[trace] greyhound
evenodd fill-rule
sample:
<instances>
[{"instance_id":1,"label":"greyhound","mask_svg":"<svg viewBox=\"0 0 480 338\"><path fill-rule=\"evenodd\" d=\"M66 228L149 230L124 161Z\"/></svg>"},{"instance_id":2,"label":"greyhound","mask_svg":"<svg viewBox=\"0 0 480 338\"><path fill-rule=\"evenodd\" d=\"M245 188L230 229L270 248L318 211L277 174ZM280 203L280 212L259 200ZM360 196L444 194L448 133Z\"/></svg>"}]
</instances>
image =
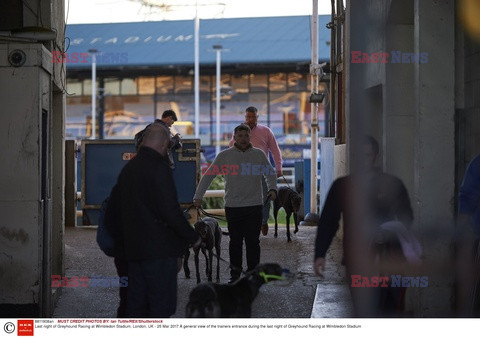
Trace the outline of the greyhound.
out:
<instances>
[{"instance_id":1,"label":"greyhound","mask_svg":"<svg viewBox=\"0 0 480 338\"><path fill-rule=\"evenodd\" d=\"M206 260L206 273L208 281L212 281L213 257L213 250L215 247L217 262L217 272L216 279L219 283L220 257L220 251L222 232L216 220L210 217L206 217L199 220L194 224L195 231L198 233L202 240L202 245L194 250L194 257L196 272L197 284L201 282L199 267L199 251L201 250ZM186 278L190 278L190 271L188 265L188 260L190 253L188 248L185 253L183 265ZM209 254L207 257L207 250Z\"/></svg>"},{"instance_id":2,"label":"greyhound","mask_svg":"<svg viewBox=\"0 0 480 338\"><path fill-rule=\"evenodd\" d=\"M294 233L298 233L298 219L297 214L299 210L301 202L301 196L291 188L281 187L278 191L278 195L274 202L274 208L273 213L275 221L275 230L274 237L277 238L278 234L278 225L277 220L278 210L283 207L286 213L287 240L289 242L291 242L290 227L290 219L292 212L294 216L295 229Z\"/></svg>"}]
</instances>

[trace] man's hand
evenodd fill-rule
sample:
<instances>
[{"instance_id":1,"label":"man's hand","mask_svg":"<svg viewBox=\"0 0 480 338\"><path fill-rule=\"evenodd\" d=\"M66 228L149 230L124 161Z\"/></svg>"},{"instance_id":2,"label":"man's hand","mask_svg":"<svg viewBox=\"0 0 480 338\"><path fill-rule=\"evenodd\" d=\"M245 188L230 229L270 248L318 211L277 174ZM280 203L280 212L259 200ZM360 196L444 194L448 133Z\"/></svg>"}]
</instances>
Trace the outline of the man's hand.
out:
<instances>
[{"instance_id":1,"label":"man's hand","mask_svg":"<svg viewBox=\"0 0 480 338\"><path fill-rule=\"evenodd\" d=\"M321 257L317 258L316 258L314 262L314 271L318 276L322 276L323 278L323 274L325 267L325 258Z\"/></svg>"},{"instance_id":2,"label":"man's hand","mask_svg":"<svg viewBox=\"0 0 480 338\"><path fill-rule=\"evenodd\" d=\"M268 194L267 195L270 201L274 201L276 199L277 195L276 191L272 189L273 190L268 191Z\"/></svg>"},{"instance_id":3,"label":"man's hand","mask_svg":"<svg viewBox=\"0 0 480 338\"><path fill-rule=\"evenodd\" d=\"M178 148L182 147L182 139L179 133L178 133L170 139L172 144L170 147L171 148Z\"/></svg>"},{"instance_id":4,"label":"man's hand","mask_svg":"<svg viewBox=\"0 0 480 338\"><path fill-rule=\"evenodd\" d=\"M203 200L201 199L195 199L193 200L193 204L196 208L200 208L202 205Z\"/></svg>"},{"instance_id":5,"label":"man's hand","mask_svg":"<svg viewBox=\"0 0 480 338\"><path fill-rule=\"evenodd\" d=\"M279 170L277 170L277 175L276 173L277 177L278 178L283 176L283 173L281 169Z\"/></svg>"}]
</instances>

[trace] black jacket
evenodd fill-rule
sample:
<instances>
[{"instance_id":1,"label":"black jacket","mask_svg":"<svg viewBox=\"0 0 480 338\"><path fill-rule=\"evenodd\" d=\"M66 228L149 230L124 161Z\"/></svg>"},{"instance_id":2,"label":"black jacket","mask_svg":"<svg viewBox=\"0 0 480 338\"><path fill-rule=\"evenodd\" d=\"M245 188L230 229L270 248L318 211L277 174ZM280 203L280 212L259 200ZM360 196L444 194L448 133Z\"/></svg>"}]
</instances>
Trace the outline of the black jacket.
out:
<instances>
[{"instance_id":1,"label":"black jacket","mask_svg":"<svg viewBox=\"0 0 480 338\"><path fill-rule=\"evenodd\" d=\"M396 177L382 172L375 172L368 181L363 177L356 177L351 175L335 180L330 189L323 207L318 226L315 249L315 258L324 257L338 229L341 216L343 216L343 233L344 262L347 266L358 254L363 255L367 253L373 237L381 224L393 220L399 220L409 229L413 221L413 214L408 193L402 181Z\"/></svg>"},{"instance_id":2,"label":"black jacket","mask_svg":"<svg viewBox=\"0 0 480 338\"><path fill-rule=\"evenodd\" d=\"M196 242L198 236L185 218L178 201L172 173L167 159L151 148L142 146L135 158L128 162L122 170L118 178L117 184L112 191L112 197L116 212L116 222L117 226L114 235L116 243L116 257L133 260L175 257L181 257L188 245Z\"/></svg>"},{"instance_id":3,"label":"black jacket","mask_svg":"<svg viewBox=\"0 0 480 338\"><path fill-rule=\"evenodd\" d=\"M135 140L135 146L138 151L143 141L143 137L147 129L153 124L157 124L163 126L167 130L170 137L170 141L167 152L168 157L169 165L172 170L175 168L173 153L176 149L182 148L182 143L179 134L173 135L169 126L164 122L160 119L156 119L154 122L149 124L142 130L137 133L134 138Z\"/></svg>"}]
</instances>

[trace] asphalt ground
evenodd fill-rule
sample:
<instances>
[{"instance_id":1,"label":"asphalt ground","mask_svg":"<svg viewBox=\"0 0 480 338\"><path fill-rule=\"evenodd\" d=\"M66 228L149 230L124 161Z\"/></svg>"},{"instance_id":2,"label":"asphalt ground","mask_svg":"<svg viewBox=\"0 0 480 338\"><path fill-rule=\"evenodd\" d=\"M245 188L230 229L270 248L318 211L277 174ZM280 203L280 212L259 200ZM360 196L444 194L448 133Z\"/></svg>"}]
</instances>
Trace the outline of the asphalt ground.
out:
<instances>
[{"instance_id":1,"label":"asphalt ground","mask_svg":"<svg viewBox=\"0 0 480 338\"><path fill-rule=\"evenodd\" d=\"M273 283L263 285L252 307L252 318L310 318L318 285L316 305L316 316L327 317L349 317L349 312L343 309L343 303L334 304L338 295L343 293L345 277L339 262L341 258L341 243L336 238L327 257L327 265L324 278L314 275L312 265L316 227L300 226L298 234L292 234L292 242L288 243L286 237L286 228L280 225L278 238L273 238L273 227L271 225L267 236L261 235L261 263L276 263L296 274L293 282L287 286L277 285ZM117 277L112 257L105 256L95 241L96 227L65 228L65 276L70 278L74 276L103 277ZM118 287L88 286L90 287L63 287L56 305L53 317L62 318L115 318L118 301ZM192 252L189 261L192 278L186 279L182 268L178 275L177 310L173 318L182 318L185 314L185 309L190 291L196 286L195 269ZM227 263L220 262L220 283L226 283L230 277ZM228 236L222 236L221 257L228 260ZM200 254L200 270L202 281L207 281L205 273L205 258ZM214 258L214 281L217 262Z\"/></svg>"}]
</instances>

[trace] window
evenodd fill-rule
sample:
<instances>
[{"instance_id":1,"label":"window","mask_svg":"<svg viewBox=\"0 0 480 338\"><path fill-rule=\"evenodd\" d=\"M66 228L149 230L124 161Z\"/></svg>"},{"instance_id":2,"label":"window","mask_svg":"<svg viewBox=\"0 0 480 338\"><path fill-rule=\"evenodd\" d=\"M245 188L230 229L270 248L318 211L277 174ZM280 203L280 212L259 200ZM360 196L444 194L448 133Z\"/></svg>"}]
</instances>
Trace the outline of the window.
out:
<instances>
[{"instance_id":1,"label":"window","mask_svg":"<svg viewBox=\"0 0 480 338\"><path fill-rule=\"evenodd\" d=\"M211 88L210 85L210 76L200 76L199 81L199 89L200 93L210 93Z\"/></svg>"},{"instance_id":2,"label":"window","mask_svg":"<svg viewBox=\"0 0 480 338\"><path fill-rule=\"evenodd\" d=\"M307 121L306 110L310 111L310 104L307 102L309 97L307 92L299 93L288 92L283 94L277 93L270 95L270 119L272 123L275 123L277 133L286 134L300 134L309 131L302 128L309 120L309 115ZM279 123L282 123L283 127L282 131L278 130Z\"/></svg>"},{"instance_id":3,"label":"window","mask_svg":"<svg viewBox=\"0 0 480 338\"><path fill-rule=\"evenodd\" d=\"M273 92L282 91L286 91L287 87L287 74L285 73L277 73L273 74L269 74L269 83L270 91L275 91Z\"/></svg>"},{"instance_id":4,"label":"window","mask_svg":"<svg viewBox=\"0 0 480 338\"><path fill-rule=\"evenodd\" d=\"M105 105L104 128L105 138L133 138L136 133L144 128L149 123L153 122L154 116L154 111L153 96L138 96L109 96L105 98Z\"/></svg>"},{"instance_id":5,"label":"window","mask_svg":"<svg viewBox=\"0 0 480 338\"><path fill-rule=\"evenodd\" d=\"M192 93L193 91L193 77L191 76L176 76L175 79L175 93Z\"/></svg>"},{"instance_id":6,"label":"window","mask_svg":"<svg viewBox=\"0 0 480 338\"><path fill-rule=\"evenodd\" d=\"M156 90L157 94L166 94L173 93L174 81L174 80L172 76L158 76L156 79Z\"/></svg>"},{"instance_id":7,"label":"window","mask_svg":"<svg viewBox=\"0 0 480 338\"><path fill-rule=\"evenodd\" d=\"M87 96L90 95L91 97L92 87L92 83L91 79L86 79L84 80L83 81L83 95ZM96 84L98 90L98 86L99 84L97 79Z\"/></svg>"},{"instance_id":8,"label":"window","mask_svg":"<svg viewBox=\"0 0 480 338\"><path fill-rule=\"evenodd\" d=\"M119 95L120 93L120 80L119 80L115 78L107 78L104 80L104 84L105 94L108 95Z\"/></svg>"},{"instance_id":9,"label":"window","mask_svg":"<svg viewBox=\"0 0 480 338\"><path fill-rule=\"evenodd\" d=\"M233 91L237 94L244 94L248 93L249 89L248 88L248 84L249 76L247 75L232 75L231 80L232 86L231 84Z\"/></svg>"},{"instance_id":10,"label":"window","mask_svg":"<svg viewBox=\"0 0 480 338\"><path fill-rule=\"evenodd\" d=\"M166 110L171 109L175 111L178 119L178 121L174 123L171 129L174 134L179 132L182 136L191 135L194 133L194 103L193 94L179 94L174 96L170 95L161 95L157 97L157 118L161 118L162 113ZM209 115L201 113L200 118L201 122L206 117L209 122ZM202 112L202 108L204 108L203 102L200 103L200 112Z\"/></svg>"},{"instance_id":11,"label":"window","mask_svg":"<svg viewBox=\"0 0 480 338\"><path fill-rule=\"evenodd\" d=\"M311 80L307 79L307 74L293 73L289 73L288 76L288 90L291 91L304 91L309 90L310 86L309 84Z\"/></svg>"},{"instance_id":12,"label":"window","mask_svg":"<svg viewBox=\"0 0 480 338\"><path fill-rule=\"evenodd\" d=\"M121 82L121 95L136 95L137 93L137 86L136 82L132 79L123 79Z\"/></svg>"},{"instance_id":13,"label":"window","mask_svg":"<svg viewBox=\"0 0 480 338\"><path fill-rule=\"evenodd\" d=\"M268 82L267 81L267 75L265 74L251 74L250 77L250 92L260 92L267 91L267 86Z\"/></svg>"},{"instance_id":14,"label":"window","mask_svg":"<svg viewBox=\"0 0 480 338\"><path fill-rule=\"evenodd\" d=\"M82 82L79 80L67 80L67 92L69 95L76 96L81 96L82 94Z\"/></svg>"},{"instance_id":15,"label":"window","mask_svg":"<svg viewBox=\"0 0 480 338\"><path fill-rule=\"evenodd\" d=\"M139 95L143 95L154 94L155 92L155 78L153 77L139 77L138 79L137 77L138 93Z\"/></svg>"},{"instance_id":16,"label":"window","mask_svg":"<svg viewBox=\"0 0 480 338\"><path fill-rule=\"evenodd\" d=\"M71 96L66 98L66 103L67 107L66 112L65 131L67 139L79 139L88 137L91 135L87 135L87 125L91 120L91 96L81 96L73 97Z\"/></svg>"}]
</instances>

